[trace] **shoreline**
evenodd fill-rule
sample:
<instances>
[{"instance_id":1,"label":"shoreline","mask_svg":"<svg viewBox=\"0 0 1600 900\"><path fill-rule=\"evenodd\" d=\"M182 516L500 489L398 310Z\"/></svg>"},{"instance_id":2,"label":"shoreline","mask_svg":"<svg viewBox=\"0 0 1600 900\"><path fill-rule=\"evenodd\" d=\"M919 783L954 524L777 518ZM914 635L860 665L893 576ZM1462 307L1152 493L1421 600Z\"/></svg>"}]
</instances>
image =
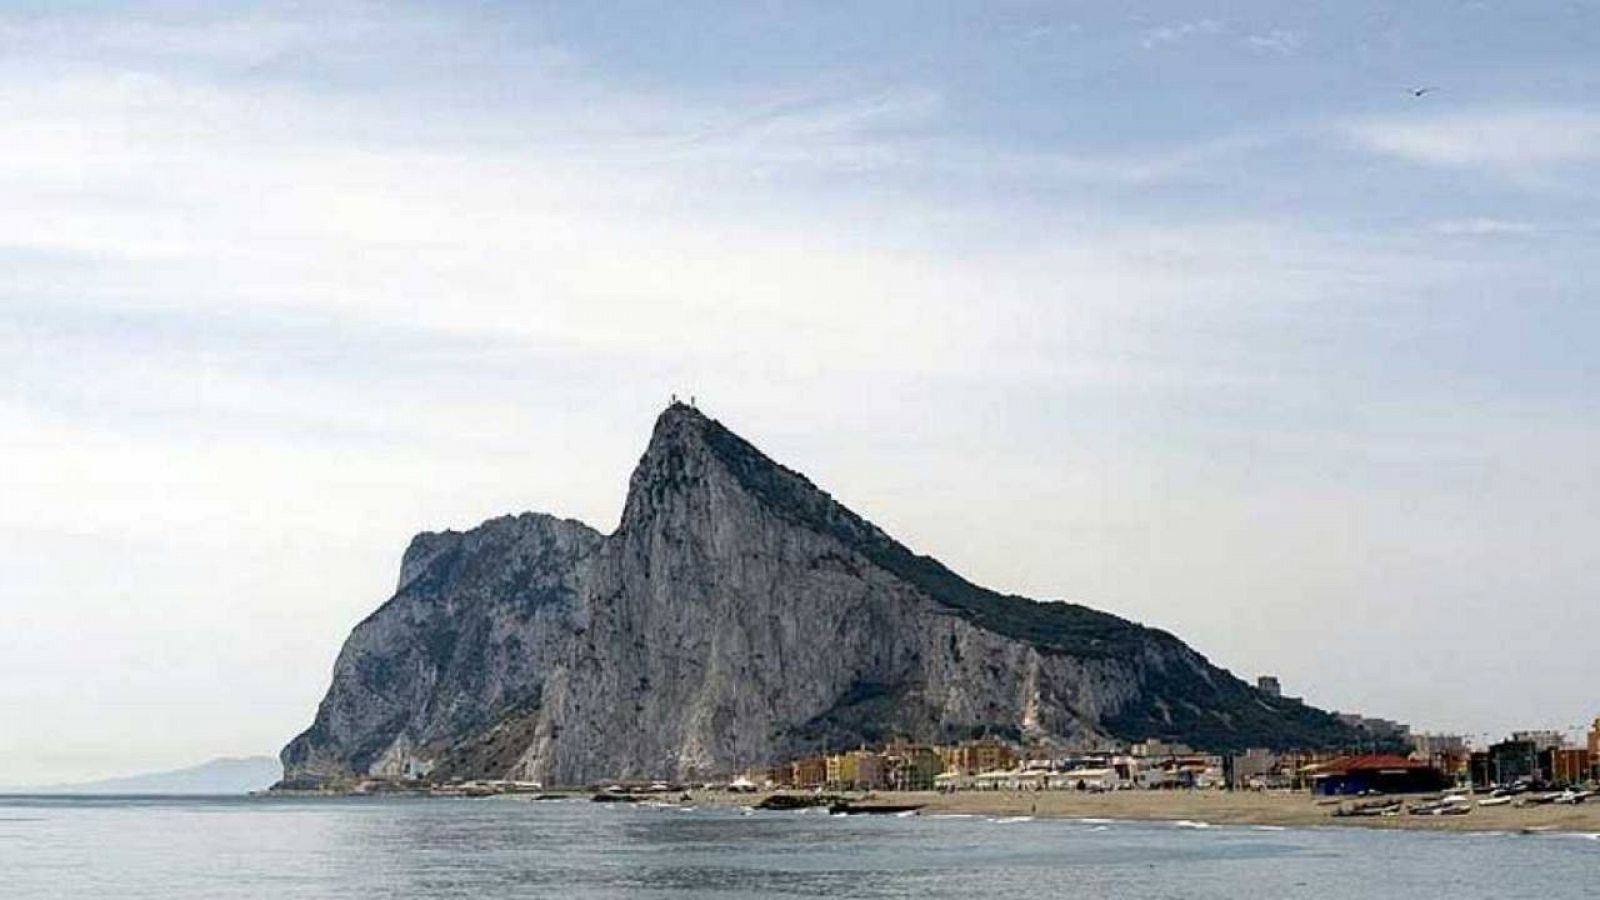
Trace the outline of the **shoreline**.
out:
<instances>
[{"instance_id":1,"label":"shoreline","mask_svg":"<svg viewBox=\"0 0 1600 900\"><path fill-rule=\"evenodd\" d=\"M1600 800L1577 805L1473 806L1468 814L1455 816L1401 814L1381 817L1334 817L1338 804L1326 804L1306 793L1190 790L1096 792L1003 790L946 793L894 791L846 792L835 796L857 804L918 807L911 815L1052 819L1106 822L1188 824L1194 827L1233 826L1299 829L1337 827L1458 833L1559 834L1589 835L1600 841ZM114 799L409 800L442 799L589 802L595 795L594 790L568 787L538 794L510 792L489 795L441 794L402 791L371 793L265 791L242 795L159 795L2 794L0 800ZM774 795L809 796L809 792L787 790L744 792L692 789L679 793L635 795L635 802L658 806L695 806L728 809L749 808ZM1389 795L1413 803L1424 795Z\"/></svg>"},{"instance_id":2,"label":"shoreline","mask_svg":"<svg viewBox=\"0 0 1600 900\"><path fill-rule=\"evenodd\" d=\"M1082 820L1296 828L1339 827L1465 833L1547 833L1600 835L1600 800L1578 805L1559 805L1472 807L1471 812L1460 816L1400 815L1380 817L1335 817L1332 812L1340 806L1303 792L1194 790L1089 792L1007 790L954 792L880 790L843 792L840 796L869 805L920 806L915 815ZM743 792L691 789L681 792L636 795L638 803L730 808L750 807L773 795L806 796L811 792L792 790ZM263 797L348 799L353 798L486 799L490 797L416 792L348 793L270 791L252 796ZM567 787L538 794L509 792L491 796L527 802L549 800L586 801L594 796L594 790ZM1424 795L1389 795L1412 803ZM1361 798L1340 798L1345 805Z\"/></svg>"},{"instance_id":3,"label":"shoreline","mask_svg":"<svg viewBox=\"0 0 1600 900\"><path fill-rule=\"evenodd\" d=\"M1479 832L1600 834L1600 802L1570 806L1557 805L1476 807L1461 816L1401 815L1386 817L1334 817L1335 805L1319 805L1310 794L1280 792L1169 791L1121 791L1098 794L1069 791L972 791L955 793L879 791L869 793L870 802L891 805L922 804L918 815L962 815L1051 819L1099 819L1130 822L1186 822L1220 825L1283 827L1350 827L1387 830L1413 830L1462 833ZM690 791L691 803L710 806L750 806L775 793L799 793L781 791L746 794Z\"/></svg>"}]
</instances>

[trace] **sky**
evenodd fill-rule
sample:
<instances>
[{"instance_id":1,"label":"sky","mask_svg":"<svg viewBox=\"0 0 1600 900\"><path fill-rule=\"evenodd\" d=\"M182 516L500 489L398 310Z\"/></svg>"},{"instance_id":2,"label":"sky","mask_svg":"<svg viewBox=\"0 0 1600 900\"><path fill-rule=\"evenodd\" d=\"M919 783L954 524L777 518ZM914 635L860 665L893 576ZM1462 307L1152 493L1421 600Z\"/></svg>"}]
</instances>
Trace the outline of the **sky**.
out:
<instances>
[{"instance_id":1,"label":"sky","mask_svg":"<svg viewBox=\"0 0 1600 900\"><path fill-rule=\"evenodd\" d=\"M409 536L532 509L612 528L653 418L677 392L915 548L998 590L1086 603L1176 633L1243 678L1273 672L1308 702L1481 738L1520 728L1570 728L1599 715L1600 382L1594 246L1600 235L1600 2L708 3L0 3L0 782L40 783L186 765L212 756L274 753L310 721L349 628L389 596Z\"/></svg>"}]
</instances>

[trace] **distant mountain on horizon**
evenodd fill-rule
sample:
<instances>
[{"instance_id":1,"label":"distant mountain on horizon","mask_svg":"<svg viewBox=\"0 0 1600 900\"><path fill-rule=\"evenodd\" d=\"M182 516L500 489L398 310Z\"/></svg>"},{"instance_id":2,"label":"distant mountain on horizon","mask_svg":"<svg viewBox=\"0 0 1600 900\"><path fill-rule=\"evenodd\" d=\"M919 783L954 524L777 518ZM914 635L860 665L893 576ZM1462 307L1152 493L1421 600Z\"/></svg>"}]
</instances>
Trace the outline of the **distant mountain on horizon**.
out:
<instances>
[{"instance_id":1,"label":"distant mountain on horizon","mask_svg":"<svg viewBox=\"0 0 1600 900\"><path fill-rule=\"evenodd\" d=\"M97 795L118 794L240 795L267 788L280 779L282 771L279 760L270 756L216 758L197 765L174 770L117 777L84 782L41 786L21 786L0 788L0 793L65 794Z\"/></svg>"}]
</instances>

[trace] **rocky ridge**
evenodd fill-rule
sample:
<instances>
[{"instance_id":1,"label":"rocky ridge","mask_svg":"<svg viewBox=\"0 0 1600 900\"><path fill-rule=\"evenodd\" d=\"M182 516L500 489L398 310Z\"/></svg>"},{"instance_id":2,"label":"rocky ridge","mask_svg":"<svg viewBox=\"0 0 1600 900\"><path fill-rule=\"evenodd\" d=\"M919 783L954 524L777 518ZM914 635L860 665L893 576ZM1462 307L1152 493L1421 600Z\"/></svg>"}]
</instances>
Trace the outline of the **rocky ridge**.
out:
<instances>
[{"instance_id":1,"label":"rocky ridge","mask_svg":"<svg viewBox=\"0 0 1600 900\"><path fill-rule=\"evenodd\" d=\"M983 733L1047 742L1086 743L1159 737L1208 748L1337 746L1355 740L1349 729L1324 711L1257 692L1171 635L1078 605L1004 595L973 585L932 559L915 553L696 409L676 403L662 414L631 480L621 524L608 536L576 522L533 513L495 519L467 532L424 533L405 550L396 595L356 627L342 650L313 724L282 751L287 783L306 785L360 777L509 778L578 785L605 778L695 778L896 736L926 741L952 740Z\"/></svg>"}]
</instances>

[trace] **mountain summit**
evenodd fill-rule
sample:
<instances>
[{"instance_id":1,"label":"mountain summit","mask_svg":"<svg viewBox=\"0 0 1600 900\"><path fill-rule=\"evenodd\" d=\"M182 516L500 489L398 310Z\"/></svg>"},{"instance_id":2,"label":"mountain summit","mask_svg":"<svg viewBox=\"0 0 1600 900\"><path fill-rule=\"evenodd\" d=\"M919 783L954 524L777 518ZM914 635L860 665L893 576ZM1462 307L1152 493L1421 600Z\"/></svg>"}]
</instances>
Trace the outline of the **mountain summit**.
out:
<instances>
[{"instance_id":1,"label":"mountain summit","mask_svg":"<svg viewBox=\"0 0 1600 900\"><path fill-rule=\"evenodd\" d=\"M342 650L314 723L281 753L288 783L309 784L360 776L505 777L575 785L605 778L692 778L899 736L928 742L985 733L1073 744L1158 737L1218 750L1249 746L1318 747L1349 743L1353 734L1325 711L1259 693L1168 634L1075 604L1003 595L972 584L931 558L917 554L698 410L676 402L661 414L631 482L620 526L608 536L577 522L535 514L495 519L467 532L423 533L405 551L396 595L356 627Z\"/></svg>"}]
</instances>

